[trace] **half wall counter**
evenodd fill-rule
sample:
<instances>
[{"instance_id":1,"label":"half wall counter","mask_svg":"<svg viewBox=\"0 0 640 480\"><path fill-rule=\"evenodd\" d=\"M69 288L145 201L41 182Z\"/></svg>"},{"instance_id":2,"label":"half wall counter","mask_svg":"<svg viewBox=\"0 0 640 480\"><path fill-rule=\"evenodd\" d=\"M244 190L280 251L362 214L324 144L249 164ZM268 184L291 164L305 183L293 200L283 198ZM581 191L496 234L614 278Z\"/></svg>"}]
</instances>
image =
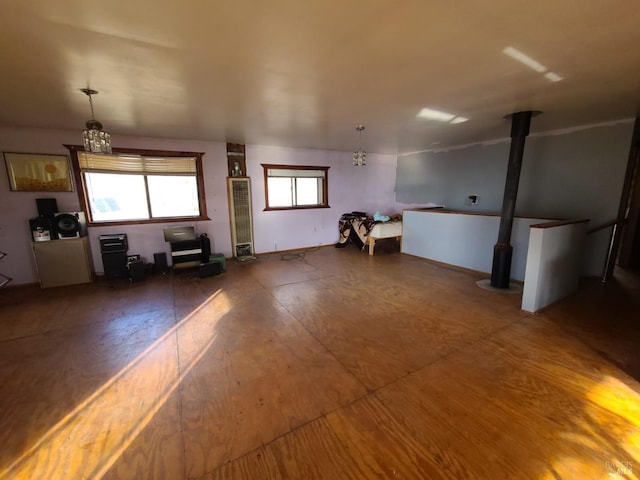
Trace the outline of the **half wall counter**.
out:
<instances>
[{"instance_id":1,"label":"half wall counter","mask_svg":"<svg viewBox=\"0 0 640 480\"><path fill-rule=\"evenodd\" d=\"M500 222L500 214L467 212L418 208L403 210L403 234L401 252L408 254L477 271L490 273L492 268L493 249L497 240ZM524 217L515 217L513 225L511 243L513 250L511 278L518 281L524 281L531 225L547 222L552 219Z\"/></svg>"}]
</instances>

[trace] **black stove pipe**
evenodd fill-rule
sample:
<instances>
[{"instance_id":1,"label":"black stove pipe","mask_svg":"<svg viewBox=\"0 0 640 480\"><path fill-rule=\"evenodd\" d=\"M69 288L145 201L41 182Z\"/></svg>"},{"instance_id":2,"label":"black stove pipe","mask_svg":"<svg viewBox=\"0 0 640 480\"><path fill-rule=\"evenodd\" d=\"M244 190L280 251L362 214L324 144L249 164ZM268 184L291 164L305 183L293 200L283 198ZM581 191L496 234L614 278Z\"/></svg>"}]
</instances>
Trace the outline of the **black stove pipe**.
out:
<instances>
[{"instance_id":1,"label":"black stove pipe","mask_svg":"<svg viewBox=\"0 0 640 480\"><path fill-rule=\"evenodd\" d=\"M512 114L511 142L509 158L498 238L494 251L491 278L491 286L495 288L508 289L509 285L513 248L510 243L517 195L526 137L529 133L532 111L525 111Z\"/></svg>"}]
</instances>

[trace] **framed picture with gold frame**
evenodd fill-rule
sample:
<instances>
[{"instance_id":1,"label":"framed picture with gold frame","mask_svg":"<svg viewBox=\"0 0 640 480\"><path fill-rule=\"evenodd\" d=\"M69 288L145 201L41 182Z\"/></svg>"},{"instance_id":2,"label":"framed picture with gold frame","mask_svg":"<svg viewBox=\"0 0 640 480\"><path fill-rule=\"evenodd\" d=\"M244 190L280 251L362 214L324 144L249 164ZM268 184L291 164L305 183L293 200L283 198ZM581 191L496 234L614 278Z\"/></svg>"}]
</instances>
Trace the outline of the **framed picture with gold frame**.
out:
<instances>
[{"instance_id":1,"label":"framed picture with gold frame","mask_svg":"<svg viewBox=\"0 0 640 480\"><path fill-rule=\"evenodd\" d=\"M73 192L73 186L69 158L65 155L23 153L9 152L3 152L7 174L11 191L54 192Z\"/></svg>"}]
</instances>

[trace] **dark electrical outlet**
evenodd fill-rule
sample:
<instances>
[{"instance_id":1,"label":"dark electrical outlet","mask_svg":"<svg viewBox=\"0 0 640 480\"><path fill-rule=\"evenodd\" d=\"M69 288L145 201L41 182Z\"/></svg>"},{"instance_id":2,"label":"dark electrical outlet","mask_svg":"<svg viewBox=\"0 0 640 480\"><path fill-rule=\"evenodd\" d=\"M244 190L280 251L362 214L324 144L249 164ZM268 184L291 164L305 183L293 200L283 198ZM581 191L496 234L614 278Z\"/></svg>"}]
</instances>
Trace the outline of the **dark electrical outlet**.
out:
<instances>
[{"instance_id":1,"label":"dark electrical outlet","mask_svg":"<svg viewBox=\"0 0 640 480\"><path fill-rule=\"evenodd\" d=\"M478 204L478 195L469 195L465 200L465 205L468 206L474 206Z\"/></svg>"}]
</instances>

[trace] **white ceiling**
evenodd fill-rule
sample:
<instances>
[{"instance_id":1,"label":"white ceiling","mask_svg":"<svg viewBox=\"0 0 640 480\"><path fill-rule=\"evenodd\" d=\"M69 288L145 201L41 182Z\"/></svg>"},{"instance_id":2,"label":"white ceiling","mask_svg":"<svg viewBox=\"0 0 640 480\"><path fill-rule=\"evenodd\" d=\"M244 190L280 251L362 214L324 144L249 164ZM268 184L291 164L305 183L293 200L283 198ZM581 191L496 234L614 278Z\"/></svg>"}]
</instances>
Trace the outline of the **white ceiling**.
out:
<instances>
[{"instance_id":1,"label":"white ceiling","mask_svg":"<svg viewBox=\"0 0 640 480\"><path fill-rule=\"evenodd\" d=\"M521 110L541 110L545 113L532 121L532 133L633 117L638 113L640 94L640 5L637 0L459 0L455 1L399 0L111 0L107 2L82 0L2 0L0 20L0 124L81 130L90 115L87 97L78 90L88 86L101 92L94 99L96 117L113 136L116 147L119 134L345 150L358 148L357 124L364 123L363 146L367 151L401 153L507 137L511 128L503 116ZM555 83L502 53L509 45L525 53L565 79ZM470 118L469 122L453 125L415 117L424 106Z\"/></svg>"}]
</instances>

